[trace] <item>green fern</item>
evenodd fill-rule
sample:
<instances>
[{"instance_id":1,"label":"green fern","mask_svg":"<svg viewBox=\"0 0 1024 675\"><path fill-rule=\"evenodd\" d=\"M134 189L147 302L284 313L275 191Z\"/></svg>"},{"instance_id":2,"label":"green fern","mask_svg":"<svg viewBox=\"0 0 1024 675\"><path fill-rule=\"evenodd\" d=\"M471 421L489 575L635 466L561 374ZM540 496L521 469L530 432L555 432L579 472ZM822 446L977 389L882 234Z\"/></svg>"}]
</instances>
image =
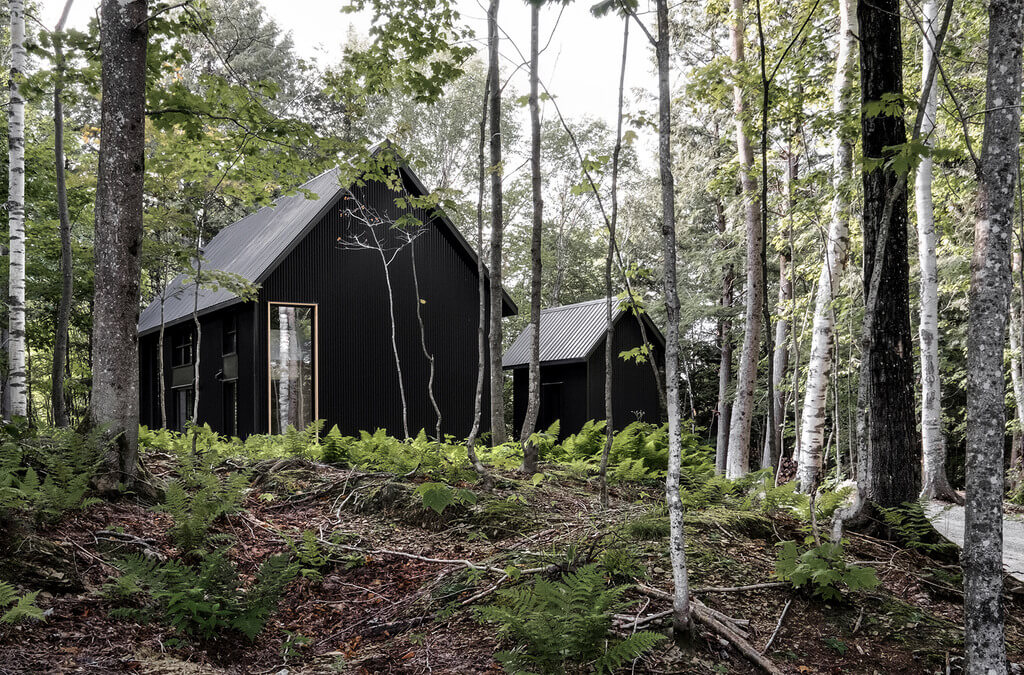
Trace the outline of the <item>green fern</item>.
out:
<instances>
[{"instance_id":1,"label":"green fern","mask_svg":"<svg viewBox=\"0 0 1024 675\"><path fill-rule=\"evenodd\" d=\"M329 464L345 464L348 460L347 439L341 435L337 425L334 425L325 438L322 444L322 461Z\"/></svg>"},{"instance_id":2,"label":"green fern","mask_svg":"<svg viewBox=\"0 0 1024 675\"><path fill-rule=\"evenodd\" d=\"M244 493L249 484L248 477L240 473L234 473L222 478L211 472L193 474L191 481L192 489L182 480L172 481L165 490L165 501L156 509L168 513L174 521L170 533L177 546L186 552L207 543L209 529L217 518L241 511Z\"/></svg>"},{"instance_id":3,"label":"green fern","mask_svg":"<svg viewBox=\"0 0 1024 675\"><path fill-rule=\"evenodd\" d=\"M611 636L612 614L630 605L623 597L629 586L607 587L603 573L594 565L587 565L574 572L566 574L558 581L538 579L531 584L514 587L500 592L497 603L477 609L478 620L497 626L499 638L513 647L494 656L510 672L564 673L570 667L588 666L599 672L609 672L649 650L664 636L651 633L638 633L624 640L616 640Z\"/></svg>"},{"instance_id":4,"label":"green fern","mask_svg":"<svg viewBox=\"0 0 1024 675\"><path fill-rule=\"evenodd\" d=\"M235 630L252 640L261 632L270 614L274 611L285 588L298 575L298 565L293 564L287 555L272 556L262 564L250 588L244 589L235 566L222 549L202 556L196 564L191 565L179 560L159 562L137 554L125 557L116 564L123 574L106 585L107 596L117 600L136 604L116 608L110 612L112 617L140 621L159 621L169 625L182 635L194 635L209 639L222 635L225 630Z\"/></svg>"},{"instance_id":5,"label":"green fern","mask_svg":"<svg viewBox=\"0 0 1024 675\"><path fill-rule=\"evenodd\" d=\"M44 613L35 603L39 591L30 592L19 596L16 589L8 583L0 581L0 610L5 610L0 617L0 624L13 624L29 619L44 621Z\"/></svg>"}]
</instances>

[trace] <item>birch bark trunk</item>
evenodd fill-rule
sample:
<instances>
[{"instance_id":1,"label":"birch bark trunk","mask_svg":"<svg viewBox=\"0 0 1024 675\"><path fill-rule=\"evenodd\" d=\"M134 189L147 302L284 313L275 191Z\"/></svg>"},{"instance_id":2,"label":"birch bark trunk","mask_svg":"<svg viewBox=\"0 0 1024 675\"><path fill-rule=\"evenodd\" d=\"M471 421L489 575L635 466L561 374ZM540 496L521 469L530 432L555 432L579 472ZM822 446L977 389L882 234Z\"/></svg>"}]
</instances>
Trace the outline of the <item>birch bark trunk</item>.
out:
<instances>
[{"instance_id":1,"label":"birch bark trunk","mask_svg":"<svg viewBox=\"0 0 1024 675\"><path fill-rule=\"evenodd\" d=\"M807 491L817 482L822 465L827 389L833 365L833 350L835 319L832 305L846 265L848 253L850 208L849 187L852 172L853 140L844 130L844 121L855 111L852 87L857 58L855 38L859 30L856 14L853 9L854 0L839 0L840 22L836 69L832 86L833 111L837 120L832 142L833 148L832 178L833 190L830 221L822 266L816 291L811 343L804 399L800 420L800 434L798 464L798 478L802 490Z\"/></svg>"},{"instance_id":2,"label":"birch bark trunk","mask_svg":"<svg viewBox=\"0 0 1024 675\"><path fill-rule=\"evenodd\" d=\"M96 200L94 295L92 362L91 422L106 429L107 437L114 441L107 453L98 483L102 491L116 489L119 484L134 486L138 472L139 386L137 327L140 295L140 255L143 227L144 126L148 0L102 0L101 13L102 81L101 116L102 141L100 150Z\"/></svg>"},{"instance_id":3,"label":"birch bark trunk","mask_svg":"<svg viewBox=\"0 0 1024 675\"><path fill-rule=\"evenodd\" d=\"M27 55L25 44L25 11L24 0L11 0L9 4L10 24L11 62L9 84L10 103L8 108L9 182L8 212L9 216L9 291L8 382L11 404L11 416L26 417L28 413L26 358L25 293L25 220L24 197L25 183L24 134L25 104L21 91L21 84L26 75Z\"/></svg>"},{"instance_id":4,"label":"birch bark trunk","mask_svg":"<svg viewBox=\"0 0 1024 675\"><path fill-rule=\"evenodd\" d=\"M490 377L490 422L493 446L507 442L505 422L504 389L504 377L502 367L502 258L503 220L501 102L499 59L498 13L500 0L491 0L488 11L488 52L489 76L491 83L489 104L490 132L489 144L490 152L491 214L490 271L489 357Z\"/></svg>"},{"instance_id":5,"label":"birch bark trunk","mask_svg":"<svg viewBox=\"0 0 1024 675\"><path fill-rule=\"evenodd\" d=\"M740 181L743 198L746 235L746 304L744 337L736 383L736 391L731 413L726 471L726 477L734 479L742 476L749 472L750 438L758 367L764 294L763 265L761 255L764 239L761 224L761 218L757 186L753 175L754 167L752 147L745 129L746 119L746 107L740 72L744 59L744 0L732 0L732 19L730 30L735 80L733 89L736 142L740 166Z\"/></svg>"},{"instance_id":6,"label":"birch bark trunk","mask_svg":"<svg viewBox=\"0 0 1024 675\"><path fill-rule=\"evenodd\" d=\"M530 355L528 370L528 401L520 436L523 452L522 473L533 474L537 471L538 447L528 439L535 431L540 405L540 328L542 273L541 251L543 218L543 203L541 173L541 135L539 105L539 3L535 2L531 4L530 75L529 107L531 126L531 164L532 216L530 303L530 324L531 328Z\"/></svg>"},{"instance_id":7,"label":"birch bark trunk","mask_svg":"<svg viewBox=\"0 0 1024 675\"><path fill-rule=\"evenodd\" d=\"M937 242L932 199L933 161L929 155L921 158L915 177L915 195L920 273L920 306L919 345L920 349L922 418L921 426L923 459L922 497L958 502L962 501L949 484L946 473L946 450L942 427L941 388L939 368L938 287L936 250ZM925 0L922 6L923 33L922 38L922 63L929 68L933 58L938 16L937 0ZM925 75L924 81L932 83L922 96L925 103L921 129L922 142L931 148L937 108L936 78Z\"/></svg>"},{"instance_id":8,"label":"birch bark trunk","mask_svg":"<svg viewBox=\"0 0 1024 675\"><path fill-rule=\"evenodd\" d=\"M1021 59L1023 0L994 0L989 3L989 37L984 132L978 175L978 194L969 298L967 412L966 504L965 539L963 555L966 672L998 675L1007 672L1002 594L1003 576L1002 557L1005 424L1005 386L1003 362L1008 306L1012 287L1010 255L1018 165L1017 158L1020 130Z\"/></svg>"}]
</instances>

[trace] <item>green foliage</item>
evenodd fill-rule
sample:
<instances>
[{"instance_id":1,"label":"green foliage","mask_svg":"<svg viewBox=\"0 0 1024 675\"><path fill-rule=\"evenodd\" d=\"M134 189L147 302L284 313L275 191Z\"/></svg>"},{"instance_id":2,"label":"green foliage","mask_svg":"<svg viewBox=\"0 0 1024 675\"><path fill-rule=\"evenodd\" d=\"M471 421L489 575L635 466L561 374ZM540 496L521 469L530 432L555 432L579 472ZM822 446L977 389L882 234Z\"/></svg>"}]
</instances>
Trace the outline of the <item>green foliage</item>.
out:
<instances>
[{"instance_id":1,"label":"green foliage","mask_svg":"<svg viewBox=\"0 0 1024 675\"><path fill-rule=\"evenodd\" d=\"M44 613L35 603L39 591L30 592L19 596L16 589L6 582L0 581L0 610L5 611L0 617L0 624L14 624L27 619L44 620Z\"/></svg>"},{"instance_id":2,"label":"green foliage","mask_svg":"<svg viewBox=\"0 0 1024 675\"><path fill-rule=\"evenodd\" d=\"M308 425L305 429L299 430L289 424L284 433L284 446L288 456L304 459L316 459L319 455L319 436L325 424L325 420L316 420Z\"/></svg>"},{"instance_id":3,"label":"green foliage","mask_svg":"<svg viewBox=\"0 0 1024 675\"><path fill-rule=\"evenodd\" d=\"M875 588L879 582L873 569L849 564L844 558L844 552L842 543L825 542L818 546L801 549L794 540L777 544L780 548L775 567L776 575L782 580L791 582L795 588L807 587L816 595L826 600L842 598L842 587L852 590Z\"/></svg>"},{"instance_id":4,"label":"green foliage","mask_svg":"<svg viewBox=\"0 0 1024 675\"><path fill-rule=\"evenodd\" d=\"M443 483L427 482L416 487L415 492L421 497L423 506L431 509L440 515L447 507L457 503L462 504L476 504L477 498L474 493L465 489L454 489Z\"/></svg>"},{"instance_id":5,"label":"green foliage","mask_svg":"<svg viewBox=\"0 0 1024 675\"><path fill-rule=\"evenodd\" d=\"M498 626L498 636L513 648L494 655L509 672L565 673L568 668L587 666L599 673L610 673L648 651L664 637L657 633L639 632L618 641L611 635L612 615L630 605L623 597L629 586L607 587L604 576L596 565L587 565L575 572L563 575L561 580L553 582L543 579L501 591L496 603L478 609L478 619Z\"/></svg>"},{"instance_id":6,"label":"green foliage","mask_svg":"<svg viewBox=\"0 0 1024 675\"><path fill-rule=\"evenodd\" d=\"M33 435L15 425L5 425L0 434L0 518L12 518L18 511L37 521L55 522L65 511L83 509L97 502L97 498L87 496L89 484L99 465L100 457L98 432L83 435L69 430L52 430L43 435Z\"/></svg>"},{"instance_id":7,"label":"green foliage","mask_svg":"<svg viewBox=\"0 0 1024 675\"><path fill-rule=\"evenodd\" d=\"M658 541L662 540L668 536L670 532L670 524L666 515L662 514L651 514L628 522L625 527L625 533L633 539L637 540Z\"/></svg>"},{"instance_id":8,"label":"green foliage","mask_svg":"<svg viewBox=\"0 0 1024 675\"><path fill-rule=\"evenodd\" d=\"M341 434L337 426L335 424L324 439L321 445L322 452L321 457L322 461L329 464L342 465L348 461L348 439Z\"/></svg>"},{"instance_id":9,"label":"green foliage","mask_svg":"<svg viewBox=\"0 0 1024 675\"><path fill-rule=\"evenodd\" d=\"M885 522L892 530L896 537L905 547L922 551L929 554L935 554L949 549L951 545L947 540L938 536L931 522L924 511L922 503L918 502L907 502L897 507L888 507L877 506Z\"/></svg>"},{"instance_id":10,"label":"green foliage","mask_svg":"<svg viewBox=\"0 0 1024 675\"><path fill-rule=\"evenodd\" d=\"M246 475L236 472L223 477L212 472L195 471L186 479L173 480L166 488L164 503L156 508L169 514L175 523L169 531L177 546L184 551L189 551L206 543L209 529L217 518L240 511L249 480Z\"/></svg>"},{"instance_id":11,"label":"green foliage","mask_svg":"<svg viewBox=\"0 0 1024 675\"><path fill-rule=\"evenodd\" d=\"M647 578L647 573L645 568L639 561L631 549L625 546L617 546L605 550L600 556L599 565L612 579L627 581L637 578Z\"/></svg>"},{"instance_id":12,"label":"green foliage","mask_svg":"<svg viewBox=\"0 0 1024 675\"><path fill-rule=\"evenodd\" d=\"M336 560L331 553L331 546L320 541L313 530L304 530L297 542L285 535L285 541L299 566L299 572L303 577L319 581L322 577L322 571L332 565ZM336 535L331 538L330 543L336 543L340 542L340 536Z\"/></svg>"},{"instance_id":13,"label":"green foliage","mask_svg":"<svg viewBox=\"0 0 1024 675\"><path fill-rule=\"evenodd\" d=\"M243 587L237 569L222 549L205 555L193 566L178 560L162 562L136 554L124 558L116 564L123 574L114 582L106 586L108 594L123 602L132 602L133 606L120 607L111 612L111 616L139 621L158 621L170 625L181 634L209 639L219 637L227 630L236 631L251 640L255 639L276 607L285 588L300 571L287 555L276 555L265 560L248 588Z\"/></svg>"}]
</instances>

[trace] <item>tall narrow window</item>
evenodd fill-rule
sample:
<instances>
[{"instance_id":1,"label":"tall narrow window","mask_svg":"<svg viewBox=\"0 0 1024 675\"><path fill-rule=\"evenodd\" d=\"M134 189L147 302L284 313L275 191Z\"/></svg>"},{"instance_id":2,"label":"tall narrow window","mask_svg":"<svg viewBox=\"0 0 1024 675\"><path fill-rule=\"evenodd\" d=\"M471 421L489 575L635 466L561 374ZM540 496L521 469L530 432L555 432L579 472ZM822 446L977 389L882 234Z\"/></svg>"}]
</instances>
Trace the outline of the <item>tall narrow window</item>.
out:
<instances>
[{"instance_id":1,"label":"tall narrow window","mask_svg":"<svg viewBox=\"0 0 1024 675\"><path fill-rule=\"evenodd\" d=\"M269 356L271 433L282 433L290 425L300 429L311 423L316 413L315 386L315 307L310 305L269 304Z\"/></svg>"},{"instance_id":2,"label":"tall narrow window","mask_svg":"<svg viewBox=\"0 0 1024 675\"><path fill-rule=\"evenodd\" d=\"M224 319L223 329L222 352L225 355L237 353L237 315L233 314L228 314Z\"/></svg>"},{"instance_id":3,"label":"tall narrow window","mask_svg":"<svg viewBox=\"0 0 1024 675\"><path fill-rule=\"evenodd\" d=\"M187 331L176 334L173 340L172 361L172 367L179 367L193 363L193 336L191 331Z\"/></svg>"}]
</instances>

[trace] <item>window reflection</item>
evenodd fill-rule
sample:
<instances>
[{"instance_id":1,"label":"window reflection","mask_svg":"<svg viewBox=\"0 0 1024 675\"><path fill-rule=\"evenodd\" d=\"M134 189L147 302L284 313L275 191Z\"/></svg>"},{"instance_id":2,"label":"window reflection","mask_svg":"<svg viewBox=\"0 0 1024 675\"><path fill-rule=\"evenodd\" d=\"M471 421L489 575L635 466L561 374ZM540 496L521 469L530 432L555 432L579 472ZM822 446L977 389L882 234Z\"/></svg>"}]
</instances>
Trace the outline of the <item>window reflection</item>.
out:
<instances>
[{"instance_id":1,"label":"window reflection","mask_svg":"<svg viewBox=\"0 0 1024 675\"><path fill-rule=\"evenodd\" d=\"M315 413L314 384L314 307L272 304L269 311L270 331L270 355L271 433L278 434L286 430L289 425L302 429L313 421Z\"/></svg>"}]
</instances>

